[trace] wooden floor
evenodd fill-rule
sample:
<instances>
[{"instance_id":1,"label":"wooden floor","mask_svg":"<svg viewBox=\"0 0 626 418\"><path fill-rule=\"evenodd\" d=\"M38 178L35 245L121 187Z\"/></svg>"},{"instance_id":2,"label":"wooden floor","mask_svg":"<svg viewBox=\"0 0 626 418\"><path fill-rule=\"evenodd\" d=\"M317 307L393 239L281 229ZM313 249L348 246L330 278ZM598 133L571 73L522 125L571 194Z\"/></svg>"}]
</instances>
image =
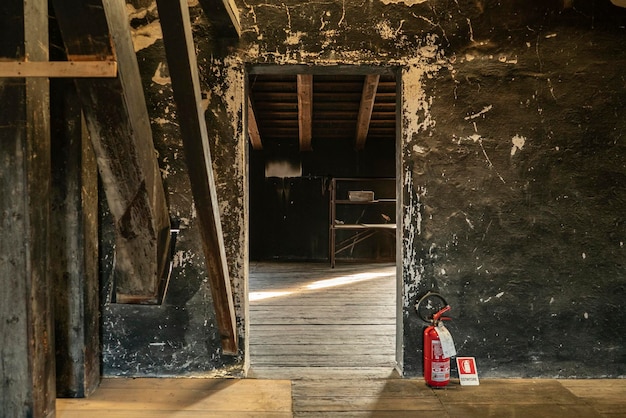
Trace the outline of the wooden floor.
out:
<instances>
[{"instance_id":1,"label":"wooden floor","mask_svg":"<svg viewBox=\"0 0 626 418\"><path fill-rule=\"evenodd\" d=\"M396 296L395 264L338 264L333 270L325 263L252 263L250 267L250 377L276 379L347 378L355 377L368 378L382 378L391 377L395 374Z\"/></svg>"},{"instance_id":2,"label":"wooden floor","mask_svg":"<svg viewBox=\"0 0 626 418\"><path fill-rule=\"evenodd\" d=\"M251 268L251 371L248 379L105 379L95 393L86 399L57 399L57 418L112 418L177 417L181 418L212 417L218 418L311 417L360 417L395 418L427 416L472 418L477 417L582 417L626 417L626 380L482 379L479 386L460 386L455 379L444 389L431 389L420 379L401 379L394 373L395 297L395 273L393 265L368 265L356 270L354 265L338 265L333 271L324 265L278 264L271 265L253 264Z\"/></svg>"},{"instance_id":3,"label":"wooden floor","mask_svg":"<svg viewBox=\"0 0 626 418\"><path fill-rule=\"evenodd\" d=\"M588 418L599 417L614 418L626 416L626 379L616 380L536 380L528 379L482 380L479 386L459 386L455 380L445 389L430 389L421 380L405 379L306 379L293 380L227 379L105 379L95 393L86 399L57 399L57 418L163 418L167 417L188 418L211 417L215 418L314 417L360 417L395 418L428 416L462 418L485 417L503 417Z\"/></svg>"}]
</instances>

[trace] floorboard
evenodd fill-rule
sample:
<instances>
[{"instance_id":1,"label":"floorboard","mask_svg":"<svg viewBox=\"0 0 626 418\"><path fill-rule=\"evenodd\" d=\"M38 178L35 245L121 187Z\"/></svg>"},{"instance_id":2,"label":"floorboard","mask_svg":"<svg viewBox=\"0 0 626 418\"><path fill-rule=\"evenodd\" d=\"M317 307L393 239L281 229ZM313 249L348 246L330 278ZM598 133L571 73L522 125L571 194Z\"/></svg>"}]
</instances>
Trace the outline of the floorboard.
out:
<instances>
[{"instance_id":1,"label":"floorboard","mask_svg":"<svg viewBox=\"0 0 626 418\"><path fill-rule=\"evenodd\" d=\"M94 394L85 399L58 399L56 418L63 418L158 417L288 417L292 416L291 383L287 380L225 379L185 379L157 378L143 379L104 379Z\"/></svg>"},{"instance_id":2,"label":"floorboard","mask_svg":"<svg viewBox=\"0 0 626 418\"><path fill-rule=\"evenodd\" d=\"M390 312L395 310L395 266L368 265L375 274L358 278L355 266L343 265L334 270L318 265L295 264L252 265L251 270L260 280L251 280L251 294L259 298L251 302L250 350L251 366L247 379L104 379L94 394L87 399L57 399L57 418L166 418L194 418L198 417L239 418L327 417L338 418L374 417L381 418L423 416L454 417L532 417L555 418L596 417L613 418L626 416L626 379L591 379L569 380L541 379L481 379L479 386L460 386L456 378L443 389L431 389L420 379L401 379L395 367L395 320L383 315L385 319L378 322L381 306L388 304ZM338 315L362 319L352 324L336 320Z\"/></svg>"},{"instance_id":3,"label":"floorboard","mask_svg":"<svg viewBox=\"0 0 626 418\"><path fill-rule=\"evenodd\" d=\"M353 369L353 376L388 377L395 367L396 299L396 264L347 264L332 269L325 263L281 263L257 262L250 265L250 355L251 373L258 377L277 379L308 379L321 376L332 378L332 370L342 370L338 376L347 377Z\"/></svg>"},{"instance_id":4,"label":"floorboard","mask_svg":"<svg viewBox=\"0 0 626 418\"><path fill-rule=\"evenodd\" d=\"M193 418L200 417L236 418L336 417L341 418L374 417L379 418L427 416L475 418L480 417L613 418L626 416L626 379L595 379L567 380L543 379L482 379L479 386L460 386L457 379L453 379L449 386L441 389L431 389L420 379L401 379L392 374L385 379L367 378L366 369L355 368L344 374L341 369L333 371L332 377L328 378L301 370L296 371L298 376L307 375L311 379L282 380L238 379L172 379L168 378L104 379L93 395L85 399L57 399L57 418L125 418L164 417ZM355 371L363 372L363 376L355 377Z\"/></svg>"}]
</instances>

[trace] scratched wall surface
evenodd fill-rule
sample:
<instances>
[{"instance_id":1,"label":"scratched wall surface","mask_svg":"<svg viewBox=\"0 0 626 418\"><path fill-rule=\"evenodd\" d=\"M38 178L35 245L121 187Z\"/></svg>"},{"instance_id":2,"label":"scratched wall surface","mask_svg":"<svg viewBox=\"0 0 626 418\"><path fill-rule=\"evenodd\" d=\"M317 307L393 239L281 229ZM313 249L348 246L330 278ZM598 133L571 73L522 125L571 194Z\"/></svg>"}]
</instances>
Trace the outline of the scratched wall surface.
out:
<instances>
[{"instance_id":1,"label":"scratched wall surface","mask_svg":"<svg viewBox=\"0 0 626 418\"><path fill-rule=\"evenodd\" d=\"M620 69L626 64L623 43L626 37L622 10L613 9L623 17L617 21L592 12L570 9L518 30L510 30L511 37L473 32L476 43L451 56L450 63L424 85L432 100L428 111L433 122L423 135L416 136L408 143L411 157L407 158L407 169L421 214L421 227L416 244L421 280L417 290L433 287L448 297L455 320L450 325L460 354L476 355L484 376L600 377L626 375L626 318L623 311L626 289L624 237L626 233L624 214L626 202L625 83ZM405 371L419 373L419 352L405 359ZM417 329L409 325L405 331L407 342Z\"/></svg>"},{"instance_id":2,"label":"scratched wall surface","mask_svg":"<svg viewBox=\"0 0 626 418\"><path fill-rule=\"evenodd\" d=\"M401 156L398 164L402 189L401 202L403 297L403 368L406 376L421 375L421 324L413 309L418 296L429 289L439 290L451 302L454 320L449 324L460 354L476 357L481 376L601 377L626 375L625 253L626 173L625 124L626 11L607 0L529 1L456 0L270 1L248 0L238 2L243 31L240 42L226 46L212 39L199 6L191 4L201 74L230 270L235 291L240 335L245 339L243 305L247 251L246 176L245 137L241 121L246 67L256 65L314 65L324 67L363 65L397 67L401 76ZM104 311L104 373L114 375L178 375L237 372L242 359L221 356L185 167L154 6L134 10L135 37L148 98L157 149L172 213L183 224L171 287L164 307L132 307L106 304Z\"/></svg>"}]
</instances>

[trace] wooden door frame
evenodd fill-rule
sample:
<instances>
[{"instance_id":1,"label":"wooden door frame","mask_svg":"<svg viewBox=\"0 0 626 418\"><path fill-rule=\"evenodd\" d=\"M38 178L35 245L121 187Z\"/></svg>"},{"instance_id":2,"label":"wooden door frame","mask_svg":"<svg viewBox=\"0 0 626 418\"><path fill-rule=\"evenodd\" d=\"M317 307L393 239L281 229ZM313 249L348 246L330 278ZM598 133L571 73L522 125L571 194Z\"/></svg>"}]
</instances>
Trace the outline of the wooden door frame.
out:
<instances>
[{"instance_id":1,"label":"wooden door frame","mask_svg":"<svg viewBox=\"0 0 626 418\"><path fill-rule=\"evenodd\" d=\"M333 66L285 65L259 65L249 64L244 70L244 97L242 105L243 113L242 121L245 141L244 154L246 163L245 178L247 200L245 212L248 219L246 223L247 233L247 245L250 246L250 174L249 170L250 158L249 133L248 129L249 95L250 91L248 80L251 74L287 74L291 75L306 74L338 75L342 74L357 75L382 74L393 74L396 79L396 150L395 165L396 187L396 261L396 327L395 334L396 370L401 377L404 369L404 329L403 318L404 310L403 306L404 294L403 267L402 262L404 258L403 237L403 190L405 166L402 157L403 150L402 131L402 66L388 66L348 65L340 64ZM243 374L247 377L250 367L250 343L249 324L250 320L249 297L249 272L250 252L248 247L246 253L246 260L244 276L245 280L243 300L244 324L244 355Z\"/></svg>"}]
</instances>

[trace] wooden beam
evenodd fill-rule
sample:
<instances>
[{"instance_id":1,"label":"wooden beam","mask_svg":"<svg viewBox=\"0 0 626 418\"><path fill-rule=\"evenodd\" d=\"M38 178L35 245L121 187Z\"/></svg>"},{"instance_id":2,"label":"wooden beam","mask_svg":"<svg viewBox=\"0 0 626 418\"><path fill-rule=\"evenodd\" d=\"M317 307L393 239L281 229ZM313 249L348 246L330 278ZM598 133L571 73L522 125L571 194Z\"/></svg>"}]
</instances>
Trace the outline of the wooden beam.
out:
<instances>
[{"instance_id":1,"label":"wooden beam","mask_svg":"<svg viewBox=\"0 0 626 418\"><path fill-rule=\"evenodd\" d=\"M120 74L116 79L100 78L77 78L75 82L91 138L109 207L115 221L116 236L114 277L116 303L156 303L160 300L159 290L162 276L165 272L169 255L170 223L163 185L155 154L151 129L140 76L124 2L113 0L53 0L54 10L68 58L72 60L78 57L110 57L115 52Z\"/></svg>"},{"instance_id":2,"label":"wooden beam","mask_svg":"<svg viewBox=\"0 0 626 418\"><path fill-rule=\"evenodd\" d=\"M208 135L201 100L199 78L187 0L156 0L161 22L164 43L182 137L197 215L200 222L200 230L218 327L220 332L223 352L227 354L236 354L238 350L238 340L236 330L236 320L222 231L216 188L214 181Z\"/></svg>"},{"instance_id":3,"label":"wooden beam","mask_svg":"<svg viewBox=\"0 0 626 418\"><path fill-rule=\"evenodd\" d=\"M254 150L262 150L263 148L261 138L256 119L251 99L248 97L247 103L248 105L247 109L248 113L247 122L248 120L248 132L250 140Z\"/></svg>"},{"instance_id":4,"label":"wooden beam","mask_svg":"<svg viewBox=\"0 0 626 418\"><path fill-rule=\"evenodd\" d=\"M212 27L214 35L219 38L238 38L241 34L241 25L240 23L238 9L233 0L199 0L199 2Z\"/></svg>"},{"instance_id":5,"label":"wooden beam","mask_svg":"<svg viewBox=\"0 0 626 418\"><path fill-rule=\"evenodd\" d=\"M52 278L55 307L56 385L57 397L86 397L96 389L100 380L100 328L98 226L98 184L97 165L82 116L80 106L72 79L52 79L51 83L51 131L52 191L51 232L55 245L51 247L49 269Z\"/></svg>"},{"instance_id":6,"label":"wooden beam","mask_svg":"<svg viewBox=\"0 0 626 418\"><path fill-rule=\"evenodd\" d=\"M364 149L371 119L372 113L380 76L376 74L377 75L366 75L363 86L362 94L358 116L355 141L355 147L358 151Z\"/></svg>"},{"instance_id":7,"label":"wooden beam","mask_svg":"<svg viewBox=\"0 0 626 418\"><path fill-rule=\"evenodd\" d=\"M298 113L299 135L300 151L311 151L312 131L312 113L313 91L313 74L298 74L297 77Z\"/></svg>"},{"instance_id":8,"label":"wooden beam","mask_svg":"<svg viewBox=\"0 0 626 418\"><path fill-rule=\"evenodd\" d=\"M0 372L2 383L0 387L0 415L4 417L55 417L55 356L52 296L48 267L49 253L50 171L49 79L0 79L0 101L2 108L0 115L0 204L2 238L0 244ZM16 52L23 58L27 56L43 61L48 60L48 9L47 0L20 1L0 2L3 29L0 56L15 58Z\"/></svg>"},{"instance_id":9,"label":"wooden beam","mask_svg":"<svg viewBox=\"0 0 626 418\"><path fill-rule=\"evenodd\" d=\"M69 78L88 77L92 78L109 77L117 77L117 62L113 61L82 62L64 61L34 62L35 61L0 61L0 77L37 77L60 78Z\"/></svg>"}]
</instances>

